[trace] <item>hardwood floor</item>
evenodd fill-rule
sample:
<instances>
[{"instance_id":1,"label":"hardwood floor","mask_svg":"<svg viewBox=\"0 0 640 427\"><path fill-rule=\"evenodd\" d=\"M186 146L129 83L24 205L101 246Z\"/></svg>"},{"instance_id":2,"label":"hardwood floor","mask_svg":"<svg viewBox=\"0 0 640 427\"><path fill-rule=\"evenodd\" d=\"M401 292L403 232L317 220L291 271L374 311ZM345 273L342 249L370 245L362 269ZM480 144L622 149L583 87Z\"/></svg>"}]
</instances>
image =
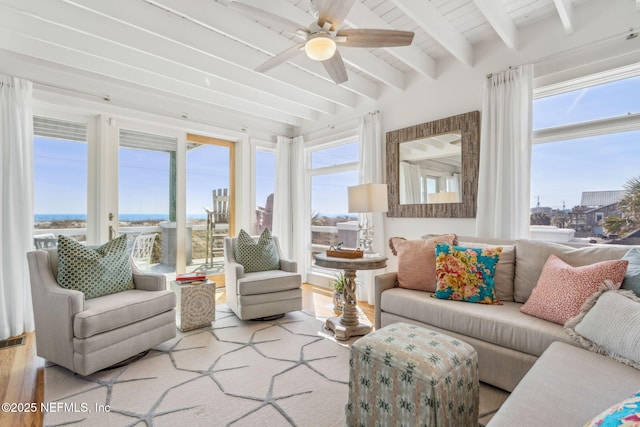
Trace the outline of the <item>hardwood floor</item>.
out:
<instances>
[{"instance_id":1,"label":"hardwood floor","mask_svg":"<svg viewBox=\"0 0 640 427\"><path fill-rule=\"evenodd\" d=\"M44 360L36 355L35 333L24 334L26 338L26 344L0 350L0 395L2 403L29 404L36 403L37 412L10 412L0 411L0 426L42 426L42 415L39 410L43 401L44 389ZM305 284L303 284L303 309L314 312L318 315L328 317L336 315L332 308L332 292L327 289ZM358 303L360 308L372 324L374 323L374 307L365 303ZM216 303L220 304L226 302L226 295L223 288L216 291Z\"/></svg>"}]
</instances>

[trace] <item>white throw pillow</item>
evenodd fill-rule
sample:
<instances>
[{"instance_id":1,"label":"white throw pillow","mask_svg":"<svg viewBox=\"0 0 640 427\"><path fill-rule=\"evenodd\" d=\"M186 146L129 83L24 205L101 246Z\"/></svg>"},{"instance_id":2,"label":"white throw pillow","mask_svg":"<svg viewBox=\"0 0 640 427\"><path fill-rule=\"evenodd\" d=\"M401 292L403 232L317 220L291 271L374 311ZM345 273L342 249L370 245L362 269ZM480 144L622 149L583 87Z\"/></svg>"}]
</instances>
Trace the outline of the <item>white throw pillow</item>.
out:
<instances>
[{"instance_id":1,"label":"white throw pillow","mask_svg":"<svg viewBox=\"0 0 640 427\"><path fill-rule=\"evenodd\" d=\"M640 299L631 291L626 290L618 291L609 290L595 294L592 299L584 303L582 313L565 323L565 331L588 350L611 357L635 368L640 369L640 320Z\"/></svg>"}]
</instances>

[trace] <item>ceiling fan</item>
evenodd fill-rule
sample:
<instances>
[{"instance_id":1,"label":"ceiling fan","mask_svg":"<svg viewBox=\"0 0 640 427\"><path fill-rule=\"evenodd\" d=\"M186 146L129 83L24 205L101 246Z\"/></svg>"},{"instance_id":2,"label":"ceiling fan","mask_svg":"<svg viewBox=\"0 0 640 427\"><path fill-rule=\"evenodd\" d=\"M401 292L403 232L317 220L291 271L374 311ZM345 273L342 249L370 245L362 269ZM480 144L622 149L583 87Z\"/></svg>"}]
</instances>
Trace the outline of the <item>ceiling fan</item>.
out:
<instances>
[{"instance_id":1,"label":"ceiling fan","mask_svg":"<svg viewBox=\"0 0 640 427\"><path fill-rule=\"evenodd\" d=\"M380 29L346 29L338 30L356 0L310 0L318 16L317 22L313 22L308 28L290 20L266 11L246 4L235 1L229 3L231 7L244 14L257 20L267 22L287 32L298 36L302 41L280 53L256 68L257 72L264 72L286 62L299 53L304 50L309 58L321 62L331 78L337 85L348 81L346 68L337 47L357 47L372 48L406 46L411 44L414 36L414 32Z\"/></svg>"}]
</instances>

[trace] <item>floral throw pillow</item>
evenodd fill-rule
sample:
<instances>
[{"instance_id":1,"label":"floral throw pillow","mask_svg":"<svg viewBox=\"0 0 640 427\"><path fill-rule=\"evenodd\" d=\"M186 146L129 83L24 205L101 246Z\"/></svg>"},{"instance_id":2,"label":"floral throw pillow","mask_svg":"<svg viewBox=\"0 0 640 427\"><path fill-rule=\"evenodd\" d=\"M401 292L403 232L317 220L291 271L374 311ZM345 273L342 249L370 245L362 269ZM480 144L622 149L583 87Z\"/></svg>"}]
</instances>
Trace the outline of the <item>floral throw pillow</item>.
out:
<instances>
[{"instance_id":1,"label":"floral throw pillow","mask_svg":"<svg viewBox=\"0 0 640 427\"><path fill-rule=\"evenodd\" d=\"M583 427L610 427L627 426L631 427L640 425L640 391L634 395L623 401L615 404L601 413Z\"/></svg>"},{"instance_id":2,"label":"floral throw pillow","mask_svg":"<svg viewBox=\"0 0 640 427\"><path fill-rule=\"evenodd\" d=\"M435 250L436 260L436 275L437 281L435 294L437 298L471 302L485 304L501 304L497 297L495 287L494 278L497 262L502 251L502 247L482 248L469 248L438 243Z\"/></svg>"}]
</instances>

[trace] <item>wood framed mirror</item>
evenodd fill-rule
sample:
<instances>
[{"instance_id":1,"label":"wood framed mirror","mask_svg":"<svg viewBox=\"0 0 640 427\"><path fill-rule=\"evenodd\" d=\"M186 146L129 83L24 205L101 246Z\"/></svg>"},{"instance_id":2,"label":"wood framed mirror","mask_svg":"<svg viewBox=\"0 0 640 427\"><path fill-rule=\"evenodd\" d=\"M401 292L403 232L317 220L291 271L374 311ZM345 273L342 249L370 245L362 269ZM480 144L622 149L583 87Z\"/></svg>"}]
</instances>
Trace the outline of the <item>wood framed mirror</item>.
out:
<instances>
[{"instance_id":1,"label":"wood framed mirror","mask_svg":"<svg viewBox=\"0 0 640 427\"><path fill-rule=\"evenodd\" d=\"M389 209L386 216L393 217L472 218L476 216L480 137L479 130L480 111L466 113L387 132L386 141L388 192Z\"/></svg>"}]
</instances>

